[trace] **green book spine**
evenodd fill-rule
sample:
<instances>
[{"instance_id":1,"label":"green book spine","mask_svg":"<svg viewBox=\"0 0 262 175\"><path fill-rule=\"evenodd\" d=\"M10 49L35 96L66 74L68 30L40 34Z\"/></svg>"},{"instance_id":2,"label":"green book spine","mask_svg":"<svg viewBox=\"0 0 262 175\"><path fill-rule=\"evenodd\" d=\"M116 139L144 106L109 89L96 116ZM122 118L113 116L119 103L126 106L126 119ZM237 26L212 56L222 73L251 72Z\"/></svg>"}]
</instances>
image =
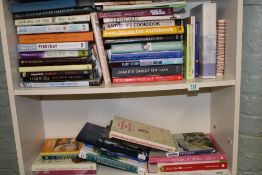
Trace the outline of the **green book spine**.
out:
<instances>
[{"instance_id":1,"label":"green book spine","mask_svg":"<svg viewBox=\"0 0 262 175\"><path fill-rule=\"evenodd\" d=\"M193 41L192 43L193 36L193 32L192 25L188 24L187 23L186 30L186 34L184 46L184 77L186 80L190 80L194 78L193 73L194 70L193 65L192 57L193 47Z\"/></svg>"},{"instance_id":2,"label":"green book spine","mask_svg":"<svg viewBox=\"0 0 262 175\"><path fill-rule=\"evenodd\" d=\"M115 44L111 45L111 53L114 54L131 53L148 52L153 51L151 52L162 51L169 51L178 50L182 50L183 46L183 45L182 41L167 41L165 42L155 42L141 43L123 44Z\"/></svg>"}]
</instances>

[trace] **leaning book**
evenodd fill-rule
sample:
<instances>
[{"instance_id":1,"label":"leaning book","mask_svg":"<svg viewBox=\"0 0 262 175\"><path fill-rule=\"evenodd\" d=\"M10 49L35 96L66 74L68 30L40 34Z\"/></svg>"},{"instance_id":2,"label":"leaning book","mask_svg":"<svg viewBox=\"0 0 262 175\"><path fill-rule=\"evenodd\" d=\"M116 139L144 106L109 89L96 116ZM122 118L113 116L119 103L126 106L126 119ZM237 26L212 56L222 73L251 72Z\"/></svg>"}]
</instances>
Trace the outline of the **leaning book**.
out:
<instances>
[{"instance_id":1,"label":"leaning book","mask_svg":"<svg viewBox=\"0 0 262 175\"><path fill-rule=\"evenodd\" d=\"M39 156L38 156L32 165L32 174L35 175L77 175L87 175L85 174L91 175L95 175L97 167L96 168L96 163L90 162L79 158L75 159L64 159L48 160L44 160Z\"/></svg>"}]
</instances>

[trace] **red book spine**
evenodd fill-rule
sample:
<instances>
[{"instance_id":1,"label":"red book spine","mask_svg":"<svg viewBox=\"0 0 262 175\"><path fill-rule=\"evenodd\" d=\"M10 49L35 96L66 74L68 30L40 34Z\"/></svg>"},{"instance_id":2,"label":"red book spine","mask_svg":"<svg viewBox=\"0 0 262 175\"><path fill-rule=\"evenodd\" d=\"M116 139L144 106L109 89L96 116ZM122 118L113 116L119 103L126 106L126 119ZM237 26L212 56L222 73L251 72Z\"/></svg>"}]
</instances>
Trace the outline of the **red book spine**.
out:
<instances>
[{"instance_id":1,"label":"red book spine","mask_svg":"<svg viewBox=\"0 0 262 175\"><path fill-rule=\"evenodd\" d=\"M227 163L217 162L215 163L205 163L187 164L183 164L165 165L161 165L158 167L158 171L161 172L169 172L186 171L204 170L210 170L223 169L227 169Z\"/></svg>"},{"instance_id":2,"label":"red book spine","mask_svg":"<svg viewBox=\"0 0 262 175\"><path fill-rule=\"evenodd\" d=\"M148 82L153 82L164 81L168 81L181 80L183 79L183 75L165 75L161 76L136 76L132 77L118 78L113 78L113 83L131 83Z\"/></svg>"},{"instance_id":3,"label":"red book spine","mask_svg":"<svg viewBox=\"0 0 262 175\"><path fill-rule=\"evenodd\" d=\"M169 15L173 15L173 8L155 8L153 9L147 9L129 10L113 11L105 12L101 12L97 13L99 19L104 18L111 18L124 17L128 17L145 16L160 16Z\"/></svg>"}]
</instances>

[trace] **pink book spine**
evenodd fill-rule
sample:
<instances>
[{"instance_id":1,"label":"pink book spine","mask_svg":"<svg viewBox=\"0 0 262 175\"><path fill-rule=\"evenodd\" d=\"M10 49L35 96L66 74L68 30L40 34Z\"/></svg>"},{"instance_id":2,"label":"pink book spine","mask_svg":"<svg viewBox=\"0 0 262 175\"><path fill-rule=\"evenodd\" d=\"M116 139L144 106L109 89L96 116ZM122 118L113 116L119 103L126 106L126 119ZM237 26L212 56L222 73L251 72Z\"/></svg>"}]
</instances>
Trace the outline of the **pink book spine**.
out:
<instances>
[{"instance_id":1,"label":"pink book spine","mask_svg":"<svg viewBox=\"0 0 262 175\"><path fill-rule=\"evenodd\" d=\"M96 170L52 170L48 171L48 170L46 171L35 171L34 170L33 175L94 175L96 174Z\"/></svg>"},{"instance_id":2,"label":"pink book spine","mask_svg":"<svg viewBox=\"0 0 262 175\"><path fill-rule=\"evenodd\" d=\"M96 15L98 15L98 18L111 18L124 17L128 17L145 16L158 16L169 15L173 15L173 8L155 8L153 9L148 9L130 10L113 11L105 12L100 12Z\"/></svg>"}]
</instances>

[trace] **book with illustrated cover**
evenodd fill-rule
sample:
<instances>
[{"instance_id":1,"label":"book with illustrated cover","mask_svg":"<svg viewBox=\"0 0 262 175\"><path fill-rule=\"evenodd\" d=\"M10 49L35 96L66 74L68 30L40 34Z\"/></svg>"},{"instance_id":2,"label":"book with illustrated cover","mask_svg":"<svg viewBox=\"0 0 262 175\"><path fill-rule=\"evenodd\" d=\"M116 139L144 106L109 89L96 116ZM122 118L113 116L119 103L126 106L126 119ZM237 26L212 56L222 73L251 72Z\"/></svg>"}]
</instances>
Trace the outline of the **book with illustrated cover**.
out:
<instances>
[{"instance_id":1,"label":"book with illustrated cover","mask_svg":"<svg viewBox=\"0 0 262 175\"><path fill-rule=\"evenodd\" d=\"M83 144L82 143L75 140L75 138L49 138L51 139L46 139L40 151L40 157L41 155L43 159L57 159L62 158L60 159L75 157L78 155L81 148Z\"/></svg>"},{"instance_id":2,"label":"book with illustrated cover","mask_svg":"<svg viewBox=\"0 0 262 175\"><path fill-rule=\"evenodd\" d=\"M116 152L122 153L133 157L143 161L143 160L147 160L148 156L148 150L144 147L139 145L131 144L127 143L129 142L120 141L122 140L111 139L106 136L108 136L109 128L100 126L90 123L87 122L81 130L77 137L76 136L76 140L84 143L94 145L92 146L110 150Z\"/></svg>"},{"instance_id":3,"label":"book with illustrated cover","mask_svg":"<svg viewBox=\"0 0 262 175\"><path fill-rule=\"evenodd\" d=\"M143 145L148 147L151 148L168 151L175 151L176 147L173 141L172 136L170 130L165 129L139 122L120 117L116 116L115 116L111 123L111 126L109 134L109 138L114 138L126 141L137 144Z\"/></svg>"}]
</instances>

